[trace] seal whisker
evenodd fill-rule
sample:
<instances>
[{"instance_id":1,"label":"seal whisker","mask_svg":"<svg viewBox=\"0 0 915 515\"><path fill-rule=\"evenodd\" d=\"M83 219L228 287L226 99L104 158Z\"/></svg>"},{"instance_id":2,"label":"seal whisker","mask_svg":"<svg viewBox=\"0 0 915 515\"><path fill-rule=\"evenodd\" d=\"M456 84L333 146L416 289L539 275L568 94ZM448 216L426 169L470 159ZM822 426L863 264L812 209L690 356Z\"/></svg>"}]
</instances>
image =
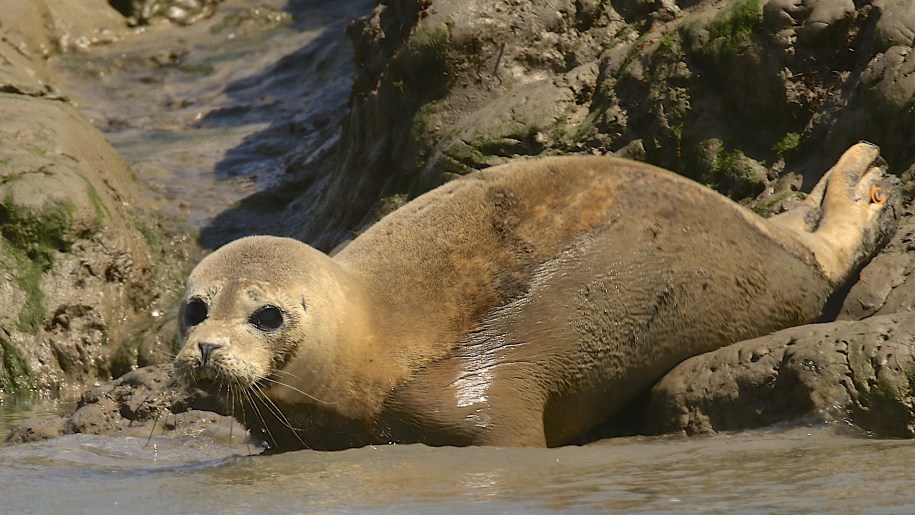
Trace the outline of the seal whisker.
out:
<instances>
[{"instance_id":1,"label":"seal whisker","mask_svg":"<svg viewBox=\"0 0 915 515\"><path fill-rule=\"evenodd\" d=\"M293 432L301 430L296 428L295 428L277 404L271 400L259 385L256 384L252 386L252 390L270 411L286 428L292 430Z\"/></svg>"},{"instance_id":2,"label":"seal whisker","mask_svg":"<svg viewBox=\"0 0 915 515\"><path fill-rule=\"evenodd\" d=\"M235 393L233 388L229 388L227 392L228 414L230 418L229 421L229 435L230 449L234 444L234 435L233 433L234 425L231 420L235 418Z\"/></svg>"},{"instance_id":3,"label":"seal whisker","mask_svg":"<svg viewBox=\"0 0 915 515\"><path fill-rule=\"evenodd\" d=\"M245 389L241 389L240 391L248 401L248 402L261 422L263 429L272 442L274 447L278 447L278 441L273 435L261 411L258 407L253 395L255 395L253 390Z\"/></svg>"},{"instance_id":4,"label":"seal whisker","mask_svg":"<svg viewBox=\"0 0 915 515\"><path fill-rule=\"evenodd\" d=\"M150 427L150 432L146 442L143 447L144 449L148 447L150 445L152 437L153 437L155 428L158 423L159 419L161 416L161 412L158 412L156 417L153 422L151 429Z\"/></svg>"},{"instance_id":5,"label":"seal whisker","mask_svg":"<svg viewBox=\"0 0 915 515\"><path fill-rule=\"evenodd\" d=\"M324 401L313 396L305 392L286 383L268 377L264 377L260 380L273 383L280 386L288 388L296 392L301 394L307 398L314 401L328 406L336 404L335 402Z\"/></svg>"},{"instance_id":6,"label":"seal whisker","mask_svg":"<svg viewBox=\"0 0 915 515\"><path fill-rule=\"evenodd\" d=\"M216 387L215 397L219 400L221 400L227 404L227 411L230 415L233 415L233 410L231 392L231 385L227 383L220 379ZM224 386L225 388L225 394L222 393Z\"/></svg>"},{"instance_id":7,"label":"seal whisker","mask_svg":"<svg viewBox=\"0 0 915 515\"><path fill-rule=\"evenodd\" d=\"M156 409L155 411L156 415L153 422L149 435L146 442L143 447L145 448L149 445L154 434L155 429L159 421L162 416L162 410ZM151 391L147 393L147 394L139 404L146 404L153 395ZM163 425L163 436L167 428L167 413L166 415L166 419Z\"/></svg>"},{"instance_id":8,"label":"seal whisker","mask_svg":"<svg viewBox=\"0 0 915 515\"><path fill-rule=\"evenodd\" d=\"M258 384L255 383L250 387L249 391L254 394L257 398L261 400L270 413L286 427L290 429L293 429L277 405L273 401L269 399Z\"/></svg>"},{"instance_id":9,"label":"seal whisker","mask_svg":"<svg viewBox=\"0 0 915 515\"><path fill-rule=\"evenodd\" d=\"M272 372L275 374L281 374L279 373L285 374L293 378L298 379L299 379L299 376L288 371L284 369L277 369Z\"/></svg>"},{"instance_id":10,"label":"seal whisker","mask_svg":"<svg viewBox=\"0 0 915 515\"><path fill-rule=\"evenodd\" d=\"M235 407L236 401L241 412L241 424L247 430L248 426L245 409L245 404L241 398L240 391L241 389L237 387L239 385L232 385L228 392L231 396L231 416L237 420L235 416ZM245 438L246 447L250 455L253 454L250 442L250 438ZM230 440L234 442L234 438L231 436L235 425L230 422Z\"/></svg>"},{"instance_id":11,"label":"seal whisker","mask_svg":"<svg viewBox=\"0 0 915 515\"><path fill-rule=\"evenodd\" d=\"M294 427L278 405L270 399L262 389L262 387L255 382L250 389L260 398L275 417L286 427L291 430L293 435L305 448L309 448L301 438L299 437L298 432L303 430Z\"/></svg>"},{"instance_id":12,"label":"seal whisker","mask_svg":"<svg viewBox=\"0 0 915 515\"><path fill-rule=\"evenodd\" d=\"M245 413L244 408L244 403L237 398L237 387L231 382L225 382L226 391L224 399L227 405L226 411L229 418L229 425L230 433L229 437L230 441L230 449L234 444L234 433L233 435L234 425L233 420L238 420L236 413L236 403L241 411L241 416L240 423L246 427ZM219 389L221 390L223 384L221 381ZM248 447L250 453L250 444Z\"/></svg>"}]
</instances>

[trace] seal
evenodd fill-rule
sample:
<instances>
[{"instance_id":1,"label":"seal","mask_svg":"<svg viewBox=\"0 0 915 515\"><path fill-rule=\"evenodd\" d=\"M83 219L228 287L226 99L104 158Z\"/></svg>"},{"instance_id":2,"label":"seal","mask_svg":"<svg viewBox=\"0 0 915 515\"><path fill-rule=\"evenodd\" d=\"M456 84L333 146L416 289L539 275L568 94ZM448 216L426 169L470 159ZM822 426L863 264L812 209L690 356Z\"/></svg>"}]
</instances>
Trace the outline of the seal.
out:
<instances>
[{"instance_id":1,"label":"seal","mask_svg":"<svg viewBox=\"0 0 915 515\"><path fill-rule=\"evenodd\" d=\"M602 422L685 358L790 326L815 321L831 294L884 244L895 227L899 201L876 146L861 142L846 151L797 210L766 220L704 186L651 165L610 157L550 157L514 162L464 176L419 197L376 223L332 258L294 239L258 236L233 241L204 258L190 274L179 314L181 349L174 362L179 379L223 397L233 415L264 439L271 450L334 449L390 442L447 445L553 446L571 443Z\"/></svg>"}]
</instances>

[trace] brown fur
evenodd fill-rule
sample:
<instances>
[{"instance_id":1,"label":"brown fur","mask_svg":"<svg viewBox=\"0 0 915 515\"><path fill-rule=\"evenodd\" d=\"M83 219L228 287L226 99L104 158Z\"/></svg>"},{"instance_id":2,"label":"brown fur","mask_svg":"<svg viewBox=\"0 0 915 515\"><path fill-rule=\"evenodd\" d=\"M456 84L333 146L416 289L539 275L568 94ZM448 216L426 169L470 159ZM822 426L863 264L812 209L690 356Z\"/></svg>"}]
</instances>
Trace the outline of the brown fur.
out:
<instances>
[{"instance_id":1,"label":"brown fur","mask_svg":"<svg viewBox=\"0 0 915 515\"><path fill-rule=\"evenodd\" d=\"M417 198L366 231L332 259L294 240L268 237L243 238L224 247L202 261L189 278L186 299L200 298L210 306L207 319L193 328L181 321L186 344L175 362L181 378L228 393L236 414L277 449L309 448L331 449L385 442L423 442L431 444L559 445L580 437L686 357L817 318L830 292L852 272L858 255L871 256L887 235L896 211L858 198L860 191L883 177L868 146L859 146L831 174L833 187L819 189L824 211L813 218L826 228L839 212L858 239L810 234L790 223L767 222L703 186L648 165L607 157L565 157L516 162L462 178ZM282 309L284 326L266 333L253 327L248 317L266 303ZM222 345L204 367L199 348L201 341ZM832 255L844 255L841 268Z\"/></svg>"}]
</instances>

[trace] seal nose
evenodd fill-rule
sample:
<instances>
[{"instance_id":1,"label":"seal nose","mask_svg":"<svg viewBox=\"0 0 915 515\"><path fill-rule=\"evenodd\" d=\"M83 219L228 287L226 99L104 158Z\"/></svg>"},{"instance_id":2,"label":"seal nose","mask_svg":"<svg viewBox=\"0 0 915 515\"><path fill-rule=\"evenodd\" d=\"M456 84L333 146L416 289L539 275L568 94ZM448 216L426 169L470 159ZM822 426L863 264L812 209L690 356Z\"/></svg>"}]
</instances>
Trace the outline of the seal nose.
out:
<instances>
[{"instance_id":1,"label":"seal nose","mask_svg":"<svg viewBox=\"0 0 915 515\"><path fill-rule=\"evenodd\" d=\"M223 347L223 345L203 342L198 343L198 347L201 353L201 357L202 365L206 365L210 358L212 352L219 348Z\"/></svg>"}]
</instances>

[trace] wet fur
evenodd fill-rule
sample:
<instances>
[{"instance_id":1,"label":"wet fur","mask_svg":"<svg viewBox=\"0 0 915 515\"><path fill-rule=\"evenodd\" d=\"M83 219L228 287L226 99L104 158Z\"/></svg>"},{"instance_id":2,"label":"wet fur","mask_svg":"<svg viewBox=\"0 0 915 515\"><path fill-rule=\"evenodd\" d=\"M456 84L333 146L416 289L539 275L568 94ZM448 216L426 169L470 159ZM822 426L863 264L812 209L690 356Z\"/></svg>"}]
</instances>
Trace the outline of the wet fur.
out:
<instances>
[{"instance_id":1,"label":"wet fur","mask_svg":"<svg viewBox=\"0 0 915 515\"><path fill-rule=\"evenodd\" d=\"M741 340L815 320L838 280L834 270L824 270L802 232L787 224L769 223L703 186L648 165L606 157L566 157L523 161L467 176L415 199L365 232L332 259L294 240L266 237L246 238L229 244L204 260L190 276L186 298L205 296L211 307L208 321L190 329L181 323L185 346L175 363L181 377L191 384L202 380L228 395L236 415L279 450L302 448L333 449L388 442L423 442L435 445L560 445L580 437L685 358ZM275 334L258 334L246 320L264 302L280 306L288 318ZM225 344L209 371L202 371L197 343L217 339ZM877 246L887 233L869 226Z\"/></svg>"}]
</instances>

